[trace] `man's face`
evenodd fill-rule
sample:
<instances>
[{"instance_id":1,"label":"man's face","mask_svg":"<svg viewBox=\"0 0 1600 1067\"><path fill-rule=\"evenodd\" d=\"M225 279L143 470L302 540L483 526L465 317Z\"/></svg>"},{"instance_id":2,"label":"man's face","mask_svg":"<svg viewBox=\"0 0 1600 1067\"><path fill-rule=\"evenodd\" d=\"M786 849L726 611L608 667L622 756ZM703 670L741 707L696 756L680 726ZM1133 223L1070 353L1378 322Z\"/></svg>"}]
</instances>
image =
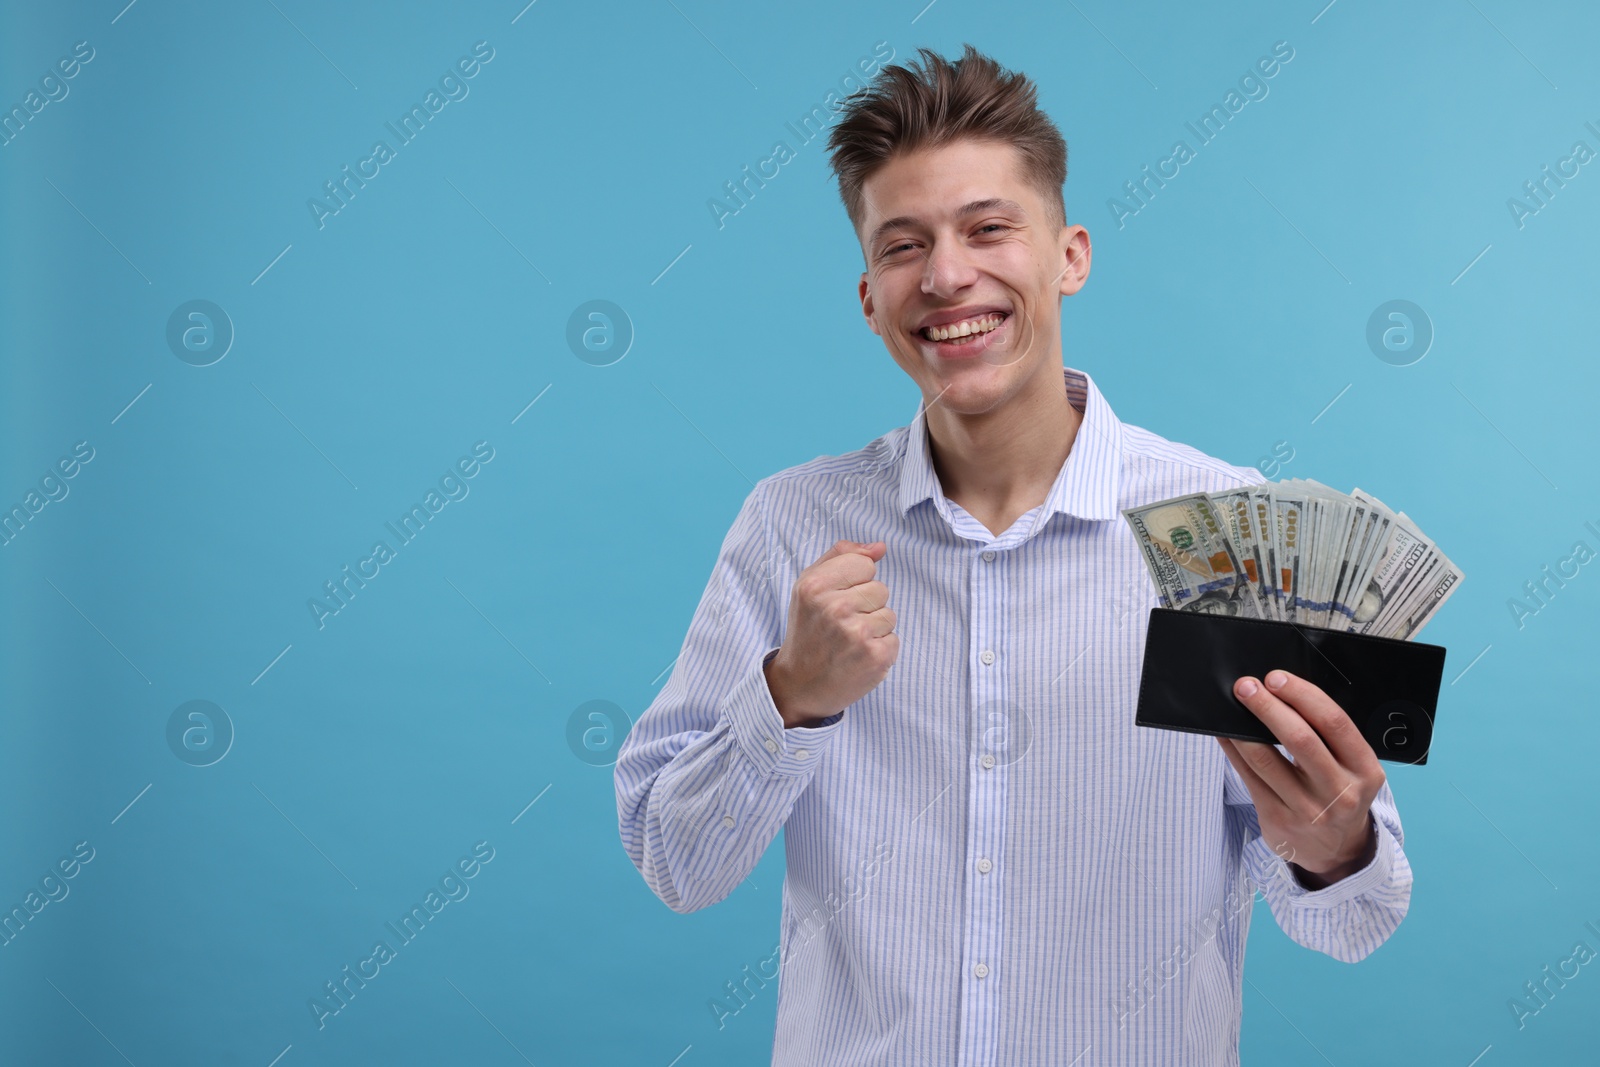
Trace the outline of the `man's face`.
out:
<instances>
[{"instance_id":1,"label":"man's face","mask_svg":"<svg viewBox=\"0 0 1600 1067\"><path fill-rule=\"evenodd\" d=\"M864 182L864 220L859 234L867 266L858 286L864 315L902 369L917 382L925 397L961 414L977 414L994 409L1019 393L1047 366L1060 375L1060 296L1076 293L1088 276L1091 244L1083 226L1055 227L1038 192L1022 178L1018 150L994 141L964 140L896 156ZM966 323L967 337L931 340L925 328Z\"/></svg>"}]
</instances>

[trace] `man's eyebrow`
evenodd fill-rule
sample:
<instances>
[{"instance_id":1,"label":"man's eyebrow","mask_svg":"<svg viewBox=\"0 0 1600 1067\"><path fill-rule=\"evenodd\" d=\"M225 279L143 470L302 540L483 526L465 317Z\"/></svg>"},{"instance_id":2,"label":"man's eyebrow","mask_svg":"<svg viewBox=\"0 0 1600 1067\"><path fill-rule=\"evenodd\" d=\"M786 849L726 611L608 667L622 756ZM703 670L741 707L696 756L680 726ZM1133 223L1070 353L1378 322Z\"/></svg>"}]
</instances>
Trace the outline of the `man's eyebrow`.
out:
<instances>
[{"instance_id":1,"label":"man's eyebrow","mask_svg":"<svg viewBox=\"0 0 1600 1067\"><path fill-rule=\"evenodd\" d=\"M974 214L994 210L1002 210L1012 212L1018 215L1025 215L1025 211L1021 205L1014 201L1002 198L989 198L970 202L956 212L957 217L964 217ZM886 234L892 230L923 225L922 221L912 216L899 216L886 221L875 228L868 243L873 246Z\"/></svg>"}]
</instances>

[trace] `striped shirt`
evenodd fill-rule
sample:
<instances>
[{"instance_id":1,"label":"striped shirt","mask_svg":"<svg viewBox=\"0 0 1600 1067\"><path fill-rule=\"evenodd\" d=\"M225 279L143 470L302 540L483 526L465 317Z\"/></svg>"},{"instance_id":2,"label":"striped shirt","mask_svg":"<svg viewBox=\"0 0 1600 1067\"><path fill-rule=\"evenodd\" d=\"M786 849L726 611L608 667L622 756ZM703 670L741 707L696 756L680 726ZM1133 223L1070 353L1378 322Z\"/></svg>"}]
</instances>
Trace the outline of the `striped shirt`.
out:
<instances>
[{"instance_id":1,"label":"striped shirt","mask_svg":"<svg viewBox=\"0 0 1600 1067\"><path fill-rule=\"evenodd\" d=\"M1121 509L1153 500L1261 482L1260 475L1118 420L1087 373L1064 367L1069 400L1084 419L1047 499L997 537L942 492L930 459L923 404L913 420L849 454L820 457L762 479L747 497L723 544L669 680L623 742L614 772L621 839L651 890L676 912L689 913L728 897L783 828L786 870L775 958L711 994L710 1013L720 1025L771 980L779 982L773 1065L1237 1064L1246 933L1258 892L1290 939L1345 962L1362 960L1391 934L1407 911L1412 881L1393 795L1385 783L1372 805L1377 853L1366 868L1322 890L1307 890L1261 836L1250 794L1212 737L1134 726L1147 609L1159 603ZM839 539L887 542L876 576L888 586L901 643L898 658L877 688L819 726L784 729L762 669L784 640L789 594L800 572Z\"/></svg>"}]
</instances>

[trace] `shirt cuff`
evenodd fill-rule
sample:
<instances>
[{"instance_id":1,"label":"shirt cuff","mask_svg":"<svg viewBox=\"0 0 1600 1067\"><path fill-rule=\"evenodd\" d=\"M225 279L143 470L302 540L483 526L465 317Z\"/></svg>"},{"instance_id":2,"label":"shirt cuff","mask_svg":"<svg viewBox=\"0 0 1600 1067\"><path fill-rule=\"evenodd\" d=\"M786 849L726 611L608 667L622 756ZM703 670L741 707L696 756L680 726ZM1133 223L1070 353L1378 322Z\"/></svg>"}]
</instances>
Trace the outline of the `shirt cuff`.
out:
<instances>
[{"instance_id":1,"label":"shirt cuff","mask_svg":"<svg viewBox=\"0 0 1600 1067\"><path fill-rule=\"evenodd\" d=\"M841 712L820 721L815 726L786 729L773 700L763 669L779 649L773 647L755 662L724 700L721 711L737 744L762 778L775 774L797 776L809 774L817 765L826 746L838 731L843 716Z\"/></svg>"},{"instance_id":2,"label":"shirt cuff","mask_svg":"<svg viewBox=\"0 0 1600 1067\"><path fill-rule=\"evenodd\" d=\"M1376 845L1373 857L1365 867L1327 886L1313 890L1302 885L1282 857L1277 858L1279 873L1288 887L1287 899L1295 906L1310 908L1327 908L1345 903L1389 882L1393 873L1396 842L1383 820L1369 813L1369 819L1376 832Z\"/></svg>"}]
</instances>

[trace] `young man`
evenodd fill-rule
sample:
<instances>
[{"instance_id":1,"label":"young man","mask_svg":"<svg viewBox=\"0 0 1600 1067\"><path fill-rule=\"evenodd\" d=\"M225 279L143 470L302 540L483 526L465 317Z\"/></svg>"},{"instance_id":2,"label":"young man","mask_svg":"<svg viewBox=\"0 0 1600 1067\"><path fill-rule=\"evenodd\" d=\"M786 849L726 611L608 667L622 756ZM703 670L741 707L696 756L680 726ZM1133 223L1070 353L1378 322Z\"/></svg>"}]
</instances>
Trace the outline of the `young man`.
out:
<instances>
[{"instance_id":1,"label":"young man","mask_svg":"<svg viewBox=\"0 0 1600 1067\"><path fill-rule=\"evenodd\" d=\"M1059 300L1084 286L1092 253L1087 231L1064 223L1065 142L1036 104L1034 86L968 47L953 65L924 48L922 69L891 66L850 101L829 140L834 169L866 260L859 291L867 324L923 394L915 419L848 455L822 457L762 479L728 532L671 678L625 739L615 771L621 839L649 886L673 910L688 913L727 897L784 827L787 834L774 1064L1235 1064L1238 1058L1243 957L1255 889L1293 940L1344 961L1359 961L1391 935L1408 908L1411 877L1394 800L1373 752L1341 709L1314 685L1278 670L1234 690L1283 743L1282 747L1139 728L1133 722L1147 611L1158 601L1120 509L1162 498L1262 481L1259 475L1118 420L1088 374L1063 365Z\"/></svg>"}]
</instances>

